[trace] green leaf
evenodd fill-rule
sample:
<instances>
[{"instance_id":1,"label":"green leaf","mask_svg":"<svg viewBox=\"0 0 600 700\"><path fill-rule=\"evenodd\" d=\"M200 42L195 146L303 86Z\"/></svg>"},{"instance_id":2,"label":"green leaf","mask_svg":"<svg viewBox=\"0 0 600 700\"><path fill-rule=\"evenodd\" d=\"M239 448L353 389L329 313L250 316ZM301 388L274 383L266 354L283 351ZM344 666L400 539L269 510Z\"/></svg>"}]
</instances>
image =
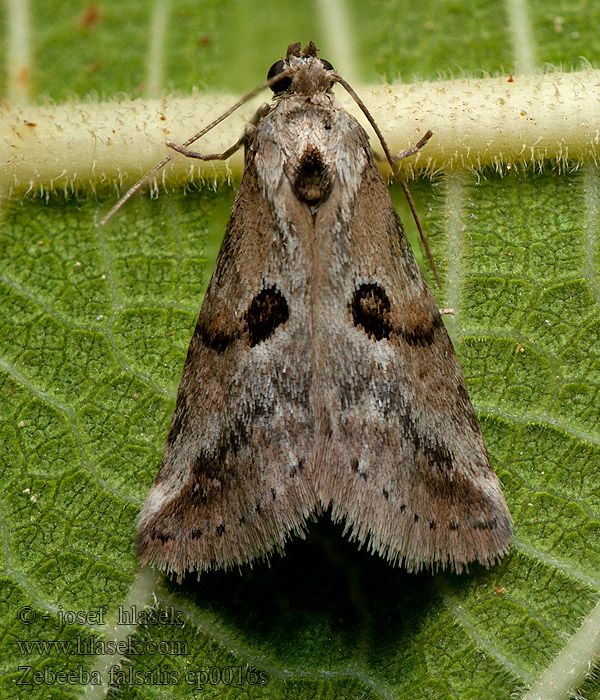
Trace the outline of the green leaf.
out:
<instances>
[{"instance_id":1,"label":"green leaf","mask_svg":"<svg viewBox=\"0 0 600 700\"><path fill-rule=\"evenodd\" d=\"M106 698L108 680L110 698L352 698L471 699L519 697L567 698L576 690L587 700L599 700L598 658L600 579L600 301L599 174L591 161L579 169L464 173L455 171L412 186L445 285L438 301L456 310L449 322L494 466L500 478L516 525L512 551L499 566L486 570L475 565L468 574L409 574L360 549L323 515L305 540L292 540L282 556L241 572L215 572L177 584L139 567L132 551L136 517L158 469L187 346L235 194L229 186L134 199L103 229L95 223L116 197L18 198L4 201L0 223L0 540L0 698ZM7 47L0 87L14 102L68 101L71 97L189 93L193 88L243 93L258 84L289 42L315 40L325 56L371 83L393 78L434 80L440 75L472 75L543 67L546 61L568 68L600 58L597 9L586 5L532 4L523 22L512 5L398 1L308 6L304 3L157 2L153 5L107 0L101 3L8 3L0 28ZM154 601L163 619L125 619ZM408 225L408 210L395 187L392 195Z\"/></svg>"}]
</instances>

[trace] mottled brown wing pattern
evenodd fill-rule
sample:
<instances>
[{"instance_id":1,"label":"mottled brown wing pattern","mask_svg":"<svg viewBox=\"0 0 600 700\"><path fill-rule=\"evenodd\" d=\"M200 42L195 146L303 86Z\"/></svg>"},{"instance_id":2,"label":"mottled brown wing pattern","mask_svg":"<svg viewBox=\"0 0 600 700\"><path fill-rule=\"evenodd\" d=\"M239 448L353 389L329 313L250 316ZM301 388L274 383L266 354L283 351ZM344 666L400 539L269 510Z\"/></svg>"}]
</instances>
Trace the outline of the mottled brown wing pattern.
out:
<instances>
[{"instance_id":1,"label":"mottled brown wing pattern","mask_svg":"<svg viewBox=\"0 0 600 700\"><path fill-rule=\"evenodd\" d=\"M507 551L511 521L497 478L492 469L460 366L436 304L413 255L382 178L372 161L366 169L352 209L350 224L333 240L325 232L332 229L332 219L339 215L332 200L329 212L325 205L315 225L323 227L322 241L331 240L331 248L323 244L318 253L331 261L320 287L321 293L313 343L321 349L318 379L314 381L315 401L327 413L327 463L317 470L319 496L324 505L331 503L334 519L345 519L351 535L393 561L404 564L409 570L447 565L460 572L468 562L476 560L489 565Z\"/></svg>"},{"instance_id":2,"label":"mottled brown wing pattern","mask_svg":"<svg viewBox=\"0 0 600 700\"><path fill-rule=\"evenodd\" d=\"M328 507L354 538L407 569L449 567L460 573L471 560L491 565L507 551L512 520L490 463L461 369L433 297L411 251L385 185L375 165L365 131L337 102L329 89L336 74L316 57L316 47L310 44L304 51L292 44L285 59L272 67L284 76L273 110L257 125L247 145L246 166L229 226L188 352L162 466L140 516L137 549L141 561L175 573L243 564L283 546L290 533L301 533L308 516Z\"/></svg>"},{"instance_id":3,"label":"mottled brown wing pattern","mask_svg":"<svg viewBox=\"0 0 600 700\"><path fill-rule=\"evenodd\" d=\"M281 260L301 271L309 270L305 247L290 244L280 222L276 223L258 185L251 153L217 262L189 348L161 468L140 516L136 549L141 561L180 575L187 570L227 567L249 561L283 545L289 533L300 533L307 516L318 505L313 483L305 475L312 443L313 423L310 401L310 368L306 361L311 348L307 282L305 274L282 275ZM301 217L303 212L292 212L290 216Z\"/></svg>"}]
</instances>

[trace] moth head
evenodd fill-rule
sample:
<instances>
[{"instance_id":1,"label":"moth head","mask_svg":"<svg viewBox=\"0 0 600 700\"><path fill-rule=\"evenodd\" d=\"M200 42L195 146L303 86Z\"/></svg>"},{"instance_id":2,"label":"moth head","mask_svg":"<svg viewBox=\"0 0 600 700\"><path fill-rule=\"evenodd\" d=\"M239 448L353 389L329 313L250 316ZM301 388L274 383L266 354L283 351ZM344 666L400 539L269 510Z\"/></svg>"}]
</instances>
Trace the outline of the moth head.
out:
<instances>
[{"instance_id":1,"label":"moth head","mask_svg":"<svg viewBox=\"0 0 600 700\"><path fill-rule=\"evenodd\" d=\"M286 58L275 62L268 71L267 79L270 80L281 74L281 79L274 82L271 86L272 91L277 95L281 95L287 92L301 94L313 94L320 91L329 91L334 81L331 74L334 70L333 65L327 60L317 58L317 47L312 41L302 50L299 42L288 46Z\"/></svg>"}]
</instances>

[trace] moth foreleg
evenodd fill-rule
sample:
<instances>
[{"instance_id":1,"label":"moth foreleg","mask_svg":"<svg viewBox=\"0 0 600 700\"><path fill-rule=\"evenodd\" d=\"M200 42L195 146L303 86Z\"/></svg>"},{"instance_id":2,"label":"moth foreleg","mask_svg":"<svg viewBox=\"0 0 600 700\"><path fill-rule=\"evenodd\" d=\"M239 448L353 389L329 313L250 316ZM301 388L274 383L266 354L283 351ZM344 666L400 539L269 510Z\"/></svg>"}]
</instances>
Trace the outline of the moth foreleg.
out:
<instances>
[{"instance_id":1,"label":"moth foreleg","mask_svg":"<svg viewBox=\"0 0 600 700\"><path fill-rule=\"evenodd\" d=\"M434 133L429 129L424 136L413 146L392 157L393 162L398 162L418 152L428 141ZM374 156L377 162L386 162L387 160L386 156L374 151Z\"/></svg>"},{"instance_id":2,"label":"moth foreleg","mask_svg":"<svg viewBox=\"0 0 600 700\"><path fill-rule=\"evenodd\" d=\"M266 114L270 111L270 107L267 103L263 103L249 121L242 136L230 147L221 153L213 154L202 154L187 148L172 141L166 141L167 146L187 157L206 161L213 160L225 160L232 156L241 147L245 145L248 139L254 131L255 127Z\"/></svg>"},{"instance_id":3,"label":"moth foreleg","mask_svg":"<svg viewBox=\"0 0 600 700\"><path fill-rule=\"evenodd\" d=\"M429 140L433 134L432 130L428 130L422 138L413 146L392 157L395 163L418 152Z\"/></svg>"}]
</instances>

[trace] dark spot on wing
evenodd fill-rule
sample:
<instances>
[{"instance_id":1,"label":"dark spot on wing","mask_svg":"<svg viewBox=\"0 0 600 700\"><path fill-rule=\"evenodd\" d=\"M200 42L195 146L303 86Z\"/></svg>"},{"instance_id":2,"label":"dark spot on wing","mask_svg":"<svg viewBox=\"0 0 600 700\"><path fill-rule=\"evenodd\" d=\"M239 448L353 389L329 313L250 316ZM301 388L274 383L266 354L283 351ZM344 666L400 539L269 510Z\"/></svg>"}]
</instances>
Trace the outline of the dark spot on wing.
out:
<instances>
[{"instance_id":1,"label":"dark spot on wing","mask_svg":"<svg viewBox=\"0 0 600 700\"><path fill-rule=\"evenodd\" d=\"M234 452L230 439L224 435L217 440L214 446L214 450L209 452L203 447L191 461L189 479L181 496L197 504L204 505L213 502L231 488L234 480L229 464L230 457Z\"/></svg>"},{"instance_id":2,"label":"dark spot on wing","mask_svg":"<svg viewBox=\"0 0 600 700\"><path fill-rule=\"evenodd\" d=\"M357 328L361 328L368 336L377 341L384 339L389 339L392 329L390 318L391 304L387 294L381 286L375 283L362 283L355 291L349 305L354 324Z\"/></svg>"},{"instance_id":3,"label":"dark spot on wing","mask_svg":"<svg viewBox=\"0 0 600 700\"><path fill-rule=\"evenodd\" d=\"M443 325L442 319L440 314L437 312L424 324L418 325L411 329L400 329L399 334L410 346L430 346L434 341L436 333Z\"/></svg>"},{"instance_id":4,"label":"dark spot on wing","mask_svg":"<svg viewBox=\"0 0 600 700\"><path fill-rule=\"evenodd\" d=\"M462 468L458 468L452 451L444 441L442 436L423 433L417 422L409 413L403 417L403 433L411 440L415 450L414 455L415 462L423 464L426 468L419 470L419 477L422 481L430 498L447 502L460 503L462 508L466 510L491 506L490 497L486 496L481 479L488 478L492 470L485 452L472 455L471 470L479 477L476 479Z\"/></svg>"},{"instance_id":5,"label":"dark spot on wing","mask_svg":"<svg viewBox=\"0 0 600 700\"><path fill-rule=\"evenodd\" d=\"M317 149L308 148L302 156L299 166L294 175L294 186L296 193L300 199L313 206L320 204L328 197L331 187L331 178L328 169L324 163L321 154Z\"/></svg>"},{"instance_id":6,"label":"dark spot on wing","mask_svg":"<svg viewBox=\"0 0 600 700\"><path fill-rule=\"evenodd\" d=\"M253 347L269 338L278 326L286 322L289 316L289 308L283 293L273 285L264 288L254 297L243 317L241 327L232 329L233 317L229 311L214 314L208 318L201 312L193 334L202 344L220 354L225 352L242 335L247 335L249 345ZM190 355L193 351L191 345L186 363L190 360Z\"/></svg>"},{"instance_id":7,"label":"dark spot on wing","mask_svg":"<svg viewBox=\"0 0 600 700\"><path fill-rule=\"evenodd\" d=\"M430 466L435 467L436 473L450 471L454 470L454 466L452 454L440 436L427 434L422 433L418 423L407 409L403 409L406 411L401 417L402 421L402 432L411 440L415 450L415 456L419 453L423 454Z\"/></svg>"},{"instance_id":8,"label":"dark spot on wing","mask_svg":"<svg viewBox=\"0 0 600 700\"><path fill-rule=\"evenodd\" d=\"M226 447L220 441L217 445L217 450L215 454L208 454L203 450L194 458L191 464L191 478L192 486L201 479L212 480L220 480L225 470L225 463L227 451Z\"/></svg>"},{"instance_id":9,"label":"dark spot on wing","mask_svg":"<svg viewBox=\"0 0 600 700\"><path fill-rule=\"evenodd\" d=\"M193 336L199 339L201 343L218 353L223 353L238 337L237 333L226 332L224 328L220 328L216 318L210 319L206 319L201 314L196 325Z\"/></svg>"},{"instance_id":10,"label":"dark spot on wing","mask_svg":"<svg viewBox=\"0 0 600 700\"><path fill-rule=\"evenodd\" d=\"M237 455L240 450L250 444L252 437L252 423L261 421L267 413L266 407L260 403L260 397L255 396L253 401L245 415L238 415L234 416L232 421L233 425L224 431L222 440L231 450L233 455Z\"/></svg>"},{"instance_id":11,"label":"dark spot on wing","mask_svg":"<svg viewBox=\"0 0 600 700\"><path fill-rule=\"evenodd\" d=\"M424 453L431 465L442 471L452 471L455 467L452 454L448 448L443 442L431 437L421 438L417 435L413 433L415 447Z\"/></svg>"},{"instance_id":12,"label":"dark spot on wing","mask_svg":"<svg viewBox=\"0 0 600 700\"><path fill-rule=\"evenodd\" d=\"M154 541L158 540L163 543L163 544L167 542L171 539L170 535L166 534L162 532L158 532L154 527L150 533L149 538Z\"/></svg>"},{"instance_id":13,"label":"dark spot on wing","mask_svg":"<svg viewBox=\"0 0 600 700\"><path fill-rule=\"evenodd\" d=\"M218 535L221 536L225 533L226 528L224 524L220 524L217 528L216 530Z\"/></svg>"},{"instance_id":14,"label":"dark spot on wing","mask_svg":"<svg viewBox=\"0 0 600 700\"><path fill-rule=\"evenodd\" d=\"M488 521L480 521L475 523L474 529L479 530L492 530L497 529L498 525L496 518L494 518Z\"/></svg>"},{"instance_id":15,"label":"dark spot on wing","mask_svg":"<svg viewBox=\"0 0 600 700\"><path fill-rule=\"evenodd\" d=\"M286 299L279 289L274 285L263 289L254 298L244 316L244 324L250 346L253 347L266 340L273 334L277 327L285 323L289 317L289 309Z\"/></svg>"}]
</instances>

